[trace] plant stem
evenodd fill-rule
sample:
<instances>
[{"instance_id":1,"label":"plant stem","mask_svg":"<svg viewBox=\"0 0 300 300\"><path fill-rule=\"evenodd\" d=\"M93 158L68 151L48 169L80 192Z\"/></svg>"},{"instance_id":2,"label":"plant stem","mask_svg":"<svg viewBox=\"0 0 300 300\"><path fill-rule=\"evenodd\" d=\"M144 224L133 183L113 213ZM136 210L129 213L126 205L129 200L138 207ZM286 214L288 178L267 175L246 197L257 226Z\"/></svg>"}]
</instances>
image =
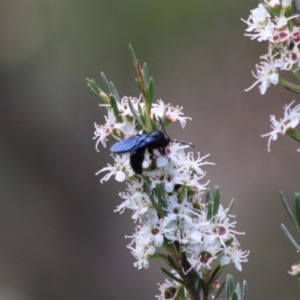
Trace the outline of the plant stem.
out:
<instances>
[{"instance_id":1,"label":"plant stem","mask_svg":"<svg viewBox=\"0 0 300 300\"><path fill-rule=\"evenodd\" d=\"M209 293L209 289L210 275L210 270L206 269L205 269L203 273L204 277L205 287L203 291L204 296L203 300L208 300Z\"/></svg>"},{"instance_id":2,"label":"plant stem","mask_svg":"<svg viewBox=\"0 0 300 300\"><path fill-rule=\"evenodd\" d=\"M292 83L286 80L281 77L279 79L279 83L280 83L286 87L288 87L292 89L294 89L298 91L300 91L300 86ZM300 77L298 78L295 73L294 72L295 76L299 79L300 78Z\"/></svg>"},{"instance_id":3,"label":"plant stem","mask_svg":"<svg viewBox=\"0 0 300 300\"><path fill-rule=\"evenodd\" d=\"M300 81L300 74L299 70L295 72L293 72L293 73L298 80Z\"/></svg>"},{"instance_id":4,"label":"plant stem","mask_svg":"<svg viewBox=\"0 0 300 300\"><path fill-rule=\"evenodd\" d=\"M175 241L172 248L168 248L168 250L173 259L177 266L177 271L180 276L185 283L186 283L185 287L188 291L190 299L193 300L200 300L200 297L198 292L194 284L191 272L185 273L189 269L189 265L186 258L185 253L182 253L180 258L178 251L179 246L178 244L177 246Z\"/></svg>"}]
</instances>

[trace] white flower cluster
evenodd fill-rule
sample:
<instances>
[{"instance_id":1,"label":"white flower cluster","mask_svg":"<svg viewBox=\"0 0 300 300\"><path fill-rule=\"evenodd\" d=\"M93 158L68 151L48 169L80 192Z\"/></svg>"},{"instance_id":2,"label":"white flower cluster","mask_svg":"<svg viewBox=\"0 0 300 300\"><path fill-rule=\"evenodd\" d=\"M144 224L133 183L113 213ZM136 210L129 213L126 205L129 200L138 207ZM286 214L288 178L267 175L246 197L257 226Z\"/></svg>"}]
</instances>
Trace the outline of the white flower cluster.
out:
<instances>
[{"instance_id":1,"label":"white flower cluster","mask_svg":"<svg viewBox=\"0 0 300 300\"><path fill-rule=\"evenodd\" d=\"M208 182L200 183L206 173L202 170L202 166L212 164L204 160L207 156L201 157L199 153L195 158L193 154L183 151L189 146L176 143L171 143L166 150L166 155L162 155L158 151L154 151L154 157L150 160L150 155L146 152L143 164L143 174L134 176L129 160L129 154L113 155L114 165L109 165L97 173L107 172L100 182L106 181L113 175L117 181L125 181L127 185L126 191L119 195L124 201L115 210L121 213L126 209L132 210L132 218L137 224L135 232L131 237L132 240L128 247L136 259L135 266L139 269L148 267L150 258L157 253L157 249L163 246L179 245L180 251L184 251L191 266L189 270L184 270L187 274L192 268L202 274L204 269L211 269L213 263L218 263L223 266L233 262L237 269L241 271L241 262L247 261L248 251L242 251L236 238L235 224L228 210L219 205L213 216L209 217L207 205L203 203L202 196ZM107 105L108 113L106 119L106 124L102 126L96 125L95 136L97 147L100 143L105 147L108 136L127 138L138 133L136 129L135 120L128 103L129 98L136 112L144 109L143 103L138 99L125 97L118 104L118 109L121 117L118 122L111 107ZM179 121L184 128L187 119L182 112L182 108L164 104L162 100L152 104L151 115L154 119L158 117L163 117L170 122Z\"/></svg>"},{"instance_id":2,"label":"white flower cluster","mask_svg":"<svg viewBox=\"0 0 300 300\"><path fill-rule=\"evenodd\" d=\"M287 130L289 129L293 129L299 124L300 118L300 104L297 105L293 108L291 108L295 101L294 101L289 104L290 105L285 105L284 108L284 116L281 120L276 120L275 116L271 115L270 119L272 124L271 125L272 129L273 129L270 133L262 135L262 137L269 136L268 147L268 151L270 151L270 144L272 140L277 140L278 134L282 134L282 135L286 134Z\"/></svg>"},{"instance_id":3,"label":"white flower cluster","mask_svg":"<svg viewBox=\"0 0 300 300\"><path fill-rule=\"evenodd\" d=\"M252 89L255 85L260 84L259 87L261 94L265 93L268 87L272 84L276 85L279 81L279 76L278 72L281 70L292 71L294 72L299 70L300 66L300 52L299 48L300 38L300 28L296 22L299 15L293 13L292 0L278 1L280 0L265 0L263 4L259 4L257 8L251 11L250 17L246 20L242 20L248 25L245 35L258 40L259 42L264 41L268 41L268 54L262 56L263 61L256 65L256 73L252 73L257 80L250 88L245 91Z\"/></svg>"},{"instance_id":4,"label":"white flower cluster","mask_svg":"<svg viewBox=\"0 0 300 300\"><path fill-rule=\"evenodd\" d=\"M98 148L99 143L106 147L107 138L117 133L121 136L125 138L135 135L137 132L134 123L130 121L134 117L130 108L129 101L131 102L135 111L139 111L140 108L143 112L145 109L145 104L141 100L141 96L139 99L130 97L124 97L117 104L121 119L121 122L118 122L113 110L109 104L102 104L99 106L105 106L108 110L108 115L105 117L106 123L103 125L94 124L96 129L94 133L95 134L94 139L97 139L96 146L96 150L99 151ZM153 103L151 113L152 111L151 117L155 116L160 118L165 117L167 121L172 122L179 121L182 127L184 128L186 124L186 120L191 118L187 117L184 117L182 111L182 107L174 107L169 104L165 105L163 101L159 100L158 99L157 103Z\"/></svg>"}]
</instances>

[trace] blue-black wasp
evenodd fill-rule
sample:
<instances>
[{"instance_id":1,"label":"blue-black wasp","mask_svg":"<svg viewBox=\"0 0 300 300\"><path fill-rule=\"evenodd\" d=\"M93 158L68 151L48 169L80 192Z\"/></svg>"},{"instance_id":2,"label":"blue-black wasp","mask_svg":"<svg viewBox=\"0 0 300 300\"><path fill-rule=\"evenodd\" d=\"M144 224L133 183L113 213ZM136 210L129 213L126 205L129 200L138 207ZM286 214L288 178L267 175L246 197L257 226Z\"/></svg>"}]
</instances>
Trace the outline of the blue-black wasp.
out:
<instances>
[{"instance_id":1,"label":"blue-black wasp","mask_svg":"<svg viewBox=\"0 0 300 300\"><path fill-rule=\"evenodd\" d=\"M154 131L142 134L138 134L134 136L121 141L115 143L111 148L111 152L118 154L122 154L130 152L130 162L131 166L135 173L142 174L142 165L144 158L146 148L150 154L150 158L152 159L154 154L154 150L158 149L161 154L164 155L166 154L165 148L169 145L170 142L177 142L182 144L186 144L195 147L190 143L179 141L172 141L166 133L162 120L159 118L161 125L161 130L154 130Z\"/></svg>"}]
</instances>

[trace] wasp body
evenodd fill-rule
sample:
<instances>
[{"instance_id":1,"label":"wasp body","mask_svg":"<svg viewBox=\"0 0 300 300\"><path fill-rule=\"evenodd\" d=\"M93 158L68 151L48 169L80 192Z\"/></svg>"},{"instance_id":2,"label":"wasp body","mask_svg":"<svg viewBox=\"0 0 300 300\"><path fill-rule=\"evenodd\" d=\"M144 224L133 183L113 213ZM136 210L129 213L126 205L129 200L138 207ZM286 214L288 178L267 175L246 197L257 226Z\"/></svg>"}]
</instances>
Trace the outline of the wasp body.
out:
<instances>
[{"instance_id":1,"label":"wasp body","mask_svg":"<svg viewBox=\"0 0 300 300\"><path fill-rule=\"evenodd\" d=\"M116 143L110 149L112 153L122 154L130 152L130 162L131 166L135 173L140 174L142 173L142 165L146 148L150 154L151 159L153 156L153 150L158 149L162 155L165 155L165 149L171 141L171 139L164 132L157 130L154 131L149 133L139 134L135 136L129 138Z\"/></svg>"}]
</instances>

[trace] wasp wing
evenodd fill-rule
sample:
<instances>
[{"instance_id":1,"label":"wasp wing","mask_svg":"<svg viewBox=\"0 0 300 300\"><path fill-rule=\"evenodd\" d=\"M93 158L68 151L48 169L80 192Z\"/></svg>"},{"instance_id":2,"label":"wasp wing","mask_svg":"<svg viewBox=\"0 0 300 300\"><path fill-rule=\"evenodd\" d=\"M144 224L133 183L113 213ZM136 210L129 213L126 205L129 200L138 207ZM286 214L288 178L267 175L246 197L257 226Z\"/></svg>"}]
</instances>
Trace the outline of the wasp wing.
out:
<instances>
[{"instance_id":1,"label":"wasp wing","mask_svg":"<svg viewBox=\"0 0 300 300\"><path fill-rule=\"evenodd\" d=\"M147 138L149 137L149 133L144 133L146 134L138 135L134 136L116 143L110 148L111 152L120 154L134 151L144 147L144 148L147 147Z\"/></svg>"}]
</instances>

